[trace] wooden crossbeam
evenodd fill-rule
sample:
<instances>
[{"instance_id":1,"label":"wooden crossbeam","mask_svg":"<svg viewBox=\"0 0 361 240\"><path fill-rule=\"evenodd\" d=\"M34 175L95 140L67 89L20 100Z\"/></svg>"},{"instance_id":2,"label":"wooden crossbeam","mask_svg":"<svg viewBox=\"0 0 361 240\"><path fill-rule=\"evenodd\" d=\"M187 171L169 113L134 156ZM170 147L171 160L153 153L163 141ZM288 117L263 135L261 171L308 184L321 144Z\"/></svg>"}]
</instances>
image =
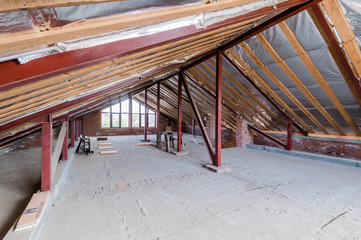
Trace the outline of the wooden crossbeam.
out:
<instances>
[{"instance_id":1,"label":"wooden crossbeam","mask_svg":"<svg viewBox=\"0 0 361 240\"><path fill-rule=\"evenodd\" d=\"M326 94L331 101L335 106L342 116L353 130L357 136L361 136L361 132L345 109L340 101L332 90L327 83L327 82L322 75L304 49L294 34L288 26L286 22L281 22L279 26L297 53L316 81Z\"/></svg>"},{"instance_id":2,"label":"wooden crossbeam","mask_svg":"<svg viewBox=\"0 0 361 240\"><path fill-rule=\"evenodd\" d=\"M272 57L275 61L280 67L287 75L292 81L301 91L307 98L318 110L327 121L333 126L340 135L345 135L345 134L338 124L336 122L317 100L310 92L302 82L290 68L285 62L277 53L274 49L262 34L258 34L257 37L263 46Z\"/></svg>"}]
</instances>

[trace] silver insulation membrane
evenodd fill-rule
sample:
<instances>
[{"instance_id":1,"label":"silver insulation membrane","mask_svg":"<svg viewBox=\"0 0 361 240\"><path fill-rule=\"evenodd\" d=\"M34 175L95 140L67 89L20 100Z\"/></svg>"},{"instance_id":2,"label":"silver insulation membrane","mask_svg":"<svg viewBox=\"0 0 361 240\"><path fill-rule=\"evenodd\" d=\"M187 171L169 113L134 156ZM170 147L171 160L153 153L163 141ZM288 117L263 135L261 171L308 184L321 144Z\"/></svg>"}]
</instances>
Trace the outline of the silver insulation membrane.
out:
<instances>
[{"instance_id":1,"label":"silver insulation membrane","mask_svg":"<svg viewBox=\"0 0 361 240\"><path fill-rule=\"evenodd\" d=\"M289 26L309 56L342 104L357 126L361 126L361 110L349 89L320 34L306 11L305 11L285 21ZM323 107L346 132L353 133L349 126L331 101L310 73L307 68L297 54L294 49L278 26L275 26L262 33L277 53L286 63ZM245 41L245 42L262 62L287 88L309 111L322 125L331 132L336 132L329 123L283 71L269 54L255 36ZM313 129L318 129L315 125L275 84L244 51L239 45L232 48L271 88L277 95L283 99L285 103ZM223 67L240 82L251 90L258 97L263 98L243 77L238 74L234 68L225 61ZM275 114L279 112L269 104Z\"/></svg>"},{"instance_id":2,"label":"silver insulation membrane","mask_svg":"<svg viewBox=\"0 0 361 240\"><path fill-rule=\"evenodd\" d=\"M35 31L41 31L47 28L60 26L82 20L98 18L108 18L128 14L140 13L163 8L189 5L202 3L200 0L164 1L159 0L141 1L132 1L124 1L96 4L46 9L7 13L0 13L0 37L2 33L10 33L26 31L33 29ZM213 24L224 20L242 15L253 10L275 5L288 0L264 0L228 9L191 16L161 23L132 29L128 29L64 42L59 42L50 47L56 47L62 52L91 47L116 41L144 36L164 31L192 25L203 29ZM33 53L28 57L14 53L9 53L5 55L0 55L0 62L9 60L11 55L14 59L18 59L20 63L24 63L40 57L49 55L55 53L50 51L42 51L47 53L42 55L37 54L35 58Z\"/></svg>"},{"instance_id":3,"label":"silver insulation membrane","mask_svg":"<svg viewBox=\"0 0 361 240\"><path fill-rule=\"evenodd\" d=\"M361 1L359 0L340 0L340 2L343 8L344 12L344 13L354 32L358 43L361 47Z\"/></svg>"}]
</instances>

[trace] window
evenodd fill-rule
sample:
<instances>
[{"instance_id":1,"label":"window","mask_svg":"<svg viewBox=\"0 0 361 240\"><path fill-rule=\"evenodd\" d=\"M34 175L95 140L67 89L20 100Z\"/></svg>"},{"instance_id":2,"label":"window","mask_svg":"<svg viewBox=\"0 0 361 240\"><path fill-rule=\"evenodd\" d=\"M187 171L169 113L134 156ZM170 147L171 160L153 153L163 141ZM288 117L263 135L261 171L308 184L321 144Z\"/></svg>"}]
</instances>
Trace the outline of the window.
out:
<instances>
[{"instance_id":1,"label":"window","mask_svg":"<svg viewBox=\"0 0 361 240\"><path fill-rule=\"evenodd\" d=\"M132 116L132 127L144 127L145 121L145 116L146 112L145 110L145 106L141 104L134 100L132 100L132 109L129 109L129 98L122 101L119 97L118 99L114 100L114 104L110 107L103 109L101 113L101 128L125 128L130 127L129 124L130 123L129 119L130 113ZM156 127L156 117L155 112L148 108L148 120L147 127Z\"/></svg>"},{"instance_id":2,"label":"window","mask_svg":"<svg viewBox=\"0 0 361 240\"><path fill-rule=\"evenodd\" d=\"M103 109L101 115L102 119L101 120L101 127L104 128L113 128L128 127L129 125L129 99L127 99L122 101L119 99L114 100L119 102L114 104L110 107Z\"/></svg>"}]
</instances>

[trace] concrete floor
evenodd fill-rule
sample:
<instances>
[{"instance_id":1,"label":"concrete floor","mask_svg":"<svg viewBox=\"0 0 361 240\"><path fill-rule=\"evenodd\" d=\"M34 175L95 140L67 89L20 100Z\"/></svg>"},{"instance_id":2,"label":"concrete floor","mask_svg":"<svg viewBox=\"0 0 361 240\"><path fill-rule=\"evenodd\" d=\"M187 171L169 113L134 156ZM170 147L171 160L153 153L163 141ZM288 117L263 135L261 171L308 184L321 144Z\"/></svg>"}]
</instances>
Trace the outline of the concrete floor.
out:
<instances>
[{"instance_id":1,"label":"concrete floor","mask_svg":"<svg viewBox=\"0 0 361 240\"><path fill-rule=\"evenodd\" d=\"M29 148L27 149L15 150L0 155L0 234L0 239L2 239L17 219L22 213L33 195L40 187L41 169L41 158L39 157L41 153L41 148Z\"/></svg>"},{"instance_id":2,"label":"concrete floor","mask_svg":"<svg viewBox=\"0 0 361 240\"><path fill-rule=\"evenodd\" d=\"M113 143L113 149L118 150L118 154L110 155L100 155L97 149L93 156L77 155L74 159L62 191L58 195L40 233L40 240L55 239L195 239L321 239L361 239L361 169L341 166L262 151L234 148L222 150L223 164L232 168L230 172L216 174L202 167L210 161L205 147L194 143L191 136L186 139L188 156L175 156L150 146L136 146L142 136L109 137L109 141ZM94 141L93 147L99 142Z\"/></svg>"}]
</instances>

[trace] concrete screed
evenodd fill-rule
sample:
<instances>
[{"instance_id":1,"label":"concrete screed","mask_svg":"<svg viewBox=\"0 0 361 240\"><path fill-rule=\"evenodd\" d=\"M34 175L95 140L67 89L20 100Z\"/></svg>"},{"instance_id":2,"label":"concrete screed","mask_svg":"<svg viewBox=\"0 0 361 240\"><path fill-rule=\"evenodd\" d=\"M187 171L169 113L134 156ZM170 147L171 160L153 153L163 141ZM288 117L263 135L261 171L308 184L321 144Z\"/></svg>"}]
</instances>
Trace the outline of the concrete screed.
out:
<instances>
[{"instance_id":1,"label":"concrete screed","mask_svg":"<svg viewBox=\"0 0 361 240\"><path fill-rule=\"evenodd\" d=\"M98 142L93 139L92 145L95 152L93 156L77 155L72 164L63 189L58 195L40 233L40 240L60 239L222 239L361 239L361 169L336 165L267 152L248 149L232 148L222 150L223 164L231 168L230 172L214 173L202 167L210 162L206 148L193 142L190 136L186 137L187 156L175 156L152 146L136 146L142 136L118 136L107 138L119 154L101 155L95 148ZM153 141L156 136L149 136Z\"/></svg>"}]
</instances>

